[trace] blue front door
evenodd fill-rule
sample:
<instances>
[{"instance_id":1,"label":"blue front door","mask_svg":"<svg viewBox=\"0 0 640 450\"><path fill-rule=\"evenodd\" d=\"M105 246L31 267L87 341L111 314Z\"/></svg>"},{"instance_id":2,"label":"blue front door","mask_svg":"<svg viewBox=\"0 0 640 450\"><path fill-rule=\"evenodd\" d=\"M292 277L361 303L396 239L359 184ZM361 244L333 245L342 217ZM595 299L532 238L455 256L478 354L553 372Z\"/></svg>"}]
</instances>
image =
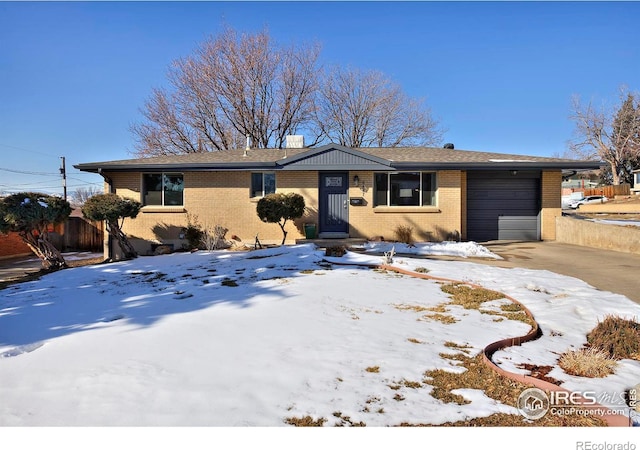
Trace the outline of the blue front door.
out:
<instances>
[{"instance_id":1,"label":"blue front door","mask_svg":"<svg viewBox=\"0 0 640 450\"><path fill-rule=\"evenodd\" d=\"M329 233L348 234L349 229L348 216L348 209L349 205L348 196L348 173L344 172L320 173L320 187L319 217L320 221L319 228L319 233Z\"/></svg>"}]
</instances>

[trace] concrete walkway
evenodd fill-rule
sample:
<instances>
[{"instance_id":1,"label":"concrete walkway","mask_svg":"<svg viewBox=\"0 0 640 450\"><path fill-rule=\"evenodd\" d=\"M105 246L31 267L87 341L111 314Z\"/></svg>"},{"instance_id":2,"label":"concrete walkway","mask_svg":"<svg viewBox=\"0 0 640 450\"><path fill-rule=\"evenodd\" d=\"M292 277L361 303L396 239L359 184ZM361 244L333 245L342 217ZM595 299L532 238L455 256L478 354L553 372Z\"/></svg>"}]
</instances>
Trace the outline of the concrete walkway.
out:
<instances>
[{"instance_id":1,"label":"concrete walkway","mask_svg":"<svg viewBox=\"0 0 640 450\"><path fill-rule=\"evenodd\" d=\"M473 260L498 267L513 268L517 267L531 269L546 270L580 279L601 290L622 294L640 305L640 255L628 253L604 250L553 242L505 242L496 241L481 244L491 251L501 256L505 260Z\"/></svg>"}]
</instances>

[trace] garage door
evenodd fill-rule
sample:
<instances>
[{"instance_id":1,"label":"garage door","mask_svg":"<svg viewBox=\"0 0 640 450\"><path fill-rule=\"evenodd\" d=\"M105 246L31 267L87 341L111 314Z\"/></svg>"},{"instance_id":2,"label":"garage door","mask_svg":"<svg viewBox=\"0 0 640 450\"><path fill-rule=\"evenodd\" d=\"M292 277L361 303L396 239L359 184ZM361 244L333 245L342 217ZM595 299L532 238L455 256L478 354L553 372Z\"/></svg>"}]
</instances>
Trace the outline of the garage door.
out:
<instances>
[{"instance_id":1,"label":"garage door","mask_svg":"<svg viewBox=\"0 0 640 450\"><path fill-rule=\"evenodd\" d=\"M508 171L469 171L467 175L467 236L469 240L477 241L502 240L540 240L540 172L534 171L519 171L514 175Z\"/></svg>"}]
</instances>

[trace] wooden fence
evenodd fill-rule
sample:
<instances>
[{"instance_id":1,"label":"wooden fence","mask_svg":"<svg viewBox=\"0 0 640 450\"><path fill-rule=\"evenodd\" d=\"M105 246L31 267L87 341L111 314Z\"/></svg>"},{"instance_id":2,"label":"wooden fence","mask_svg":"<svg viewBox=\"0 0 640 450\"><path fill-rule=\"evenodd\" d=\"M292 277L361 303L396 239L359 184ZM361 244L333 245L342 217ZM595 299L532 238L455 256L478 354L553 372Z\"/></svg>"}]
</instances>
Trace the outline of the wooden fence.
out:
<instances>
[{"instance_id":1,"label":"wooden fence","mask_svg":"<svg viewBox=\"0 0 640 450\"><path fill-rule=\"evenodd\" d=\"M584 196L603 195L609 198L613 198L616 196L621 196L630 195L630 185L626 184L622 184L620 185L612 185L586 189L584 191Z\"/></svg>"},{"instance_id":2,"label":"wooden fence","mask_svg":"<svg viewBox=\"0 0 640 450\"><path fill-rule=\"evenodd\" d=\"M90 251L99 252L103 250L104 231L103 226L103 222L90 221L80 217L69 217L65 227L64 238L64 242L65 250Z\"/></svg>"}]
</instances>

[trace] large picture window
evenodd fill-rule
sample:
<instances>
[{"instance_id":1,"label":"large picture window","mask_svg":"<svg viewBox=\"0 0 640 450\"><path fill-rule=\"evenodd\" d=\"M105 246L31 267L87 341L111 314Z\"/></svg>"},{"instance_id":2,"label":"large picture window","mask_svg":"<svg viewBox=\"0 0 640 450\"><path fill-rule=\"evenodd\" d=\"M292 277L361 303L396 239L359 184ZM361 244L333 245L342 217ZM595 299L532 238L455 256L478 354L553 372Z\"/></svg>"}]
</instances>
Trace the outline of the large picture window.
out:
<instances>
[{"instance_id":1,"label":"large picture window","mask_svg":"<svg viewBox=\"0 0 640 450\"><path fill-rule=\"evenodd\" d=\"M184 181L183 174L173 173L163 173L159 174L143 174L143 201L144 205L166 206L183 206L183 201Z\"/></svg>"},{"instance_id":2,"label":"large picture window","mask_svg":"<svg viewBox=\"0 0 640 450\"><path fill-rule=\"evenodd\" d=\"M271 193L275 193L276 185L275 173L269 172L257 172L251 174L251 197L263 197Z\"/></svg>"},{"instance_id":3,"label":"large picture window","mask_svg":"<svg viewBox=\"0 0 640 450\"><path fill-rule=\"evenodd\" d=\"M430 206L435 205L435 194L436 188L435 177L435 173L427 172L400 172L396 173L379 173L375 174L375 183L374 206Z\"/></svg>"}]
</instances>

